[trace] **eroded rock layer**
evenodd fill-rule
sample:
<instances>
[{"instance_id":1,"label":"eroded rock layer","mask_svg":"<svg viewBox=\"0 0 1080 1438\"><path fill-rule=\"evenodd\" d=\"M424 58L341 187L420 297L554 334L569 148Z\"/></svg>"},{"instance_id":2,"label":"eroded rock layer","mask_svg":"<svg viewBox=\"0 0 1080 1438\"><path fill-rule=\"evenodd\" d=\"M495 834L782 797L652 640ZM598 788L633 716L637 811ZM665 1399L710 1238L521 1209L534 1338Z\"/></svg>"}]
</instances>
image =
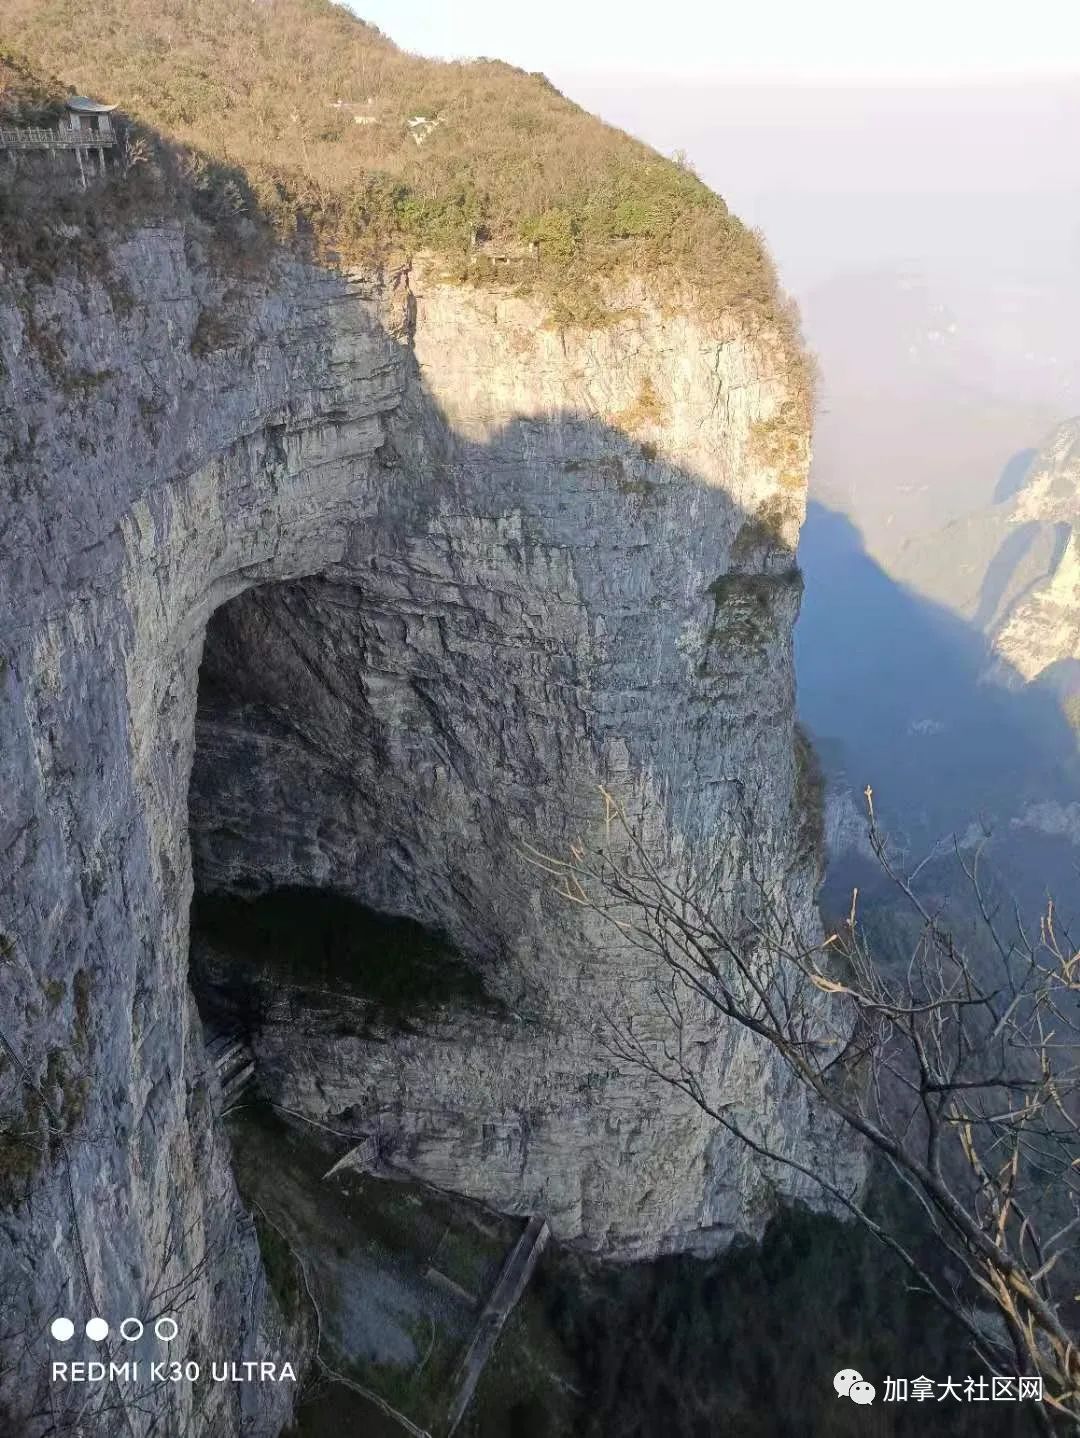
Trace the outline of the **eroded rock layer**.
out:
<instances>
[{"instance_id":1,"label":"eroded rock layer","mask_svg":"<svg viewBox=\"0 0 1080 1438\"><path fill-rule=\"evenodd\" d=\"M47 1318L58 1311L146 1312L162 1289L186 1284L182 1322L207 1348L262 1357L278 1329L213 1118L201 1034L188 991L189 813L199 887L209 892L319 885L442 929L476 967L493 1002L481 1010L448 1006L395 1034L335 1034L282 1005L252 1037L264 1085L282 1105L370 1140L401 1169L515 1212L543 1210L561 1237L624 1254L715 1244L735 1229L758 1230L791 1175L767 1171L664 1083L613 1059L602 1026L614 1015L648 1046L662 1044L668 1021L647 963L615 933L557 895L520 852L604 840L603 784L626 808L660 868L727 865L736 913L741 834L730 813L733 782L753 796L756 834L809 933L817 856L800 848L790 637L799 595L792 548L802 507L801 480L760 441L791 413L782 347L635 291L616 296L617 322L585 333L549 328L541 303L414 274L349 280L283 260L263 279L222 282L180 233L144 229L115 256L125 303L94 281L56 285L0 310L5 371L0 427L10 494L0 517L0 600L5 646L0 727L0 911L5 1113L33 1139L7 1150L0 1255L11 1355L36 1377ZM767 1052L700 1015L689 1037L707 1094L743 1105L768 1143L813 1165L848 1161ZM292 1395L255 1385L211 1394L204 1420L276 1431ZM31 1381L3 1395L14 1414L38 1401ZM206 628L215 611L199 718L195 701ZM177 1407L176 1432L192 1394L181 1388L152 1398Z\"/></svg>"}]
</instances>

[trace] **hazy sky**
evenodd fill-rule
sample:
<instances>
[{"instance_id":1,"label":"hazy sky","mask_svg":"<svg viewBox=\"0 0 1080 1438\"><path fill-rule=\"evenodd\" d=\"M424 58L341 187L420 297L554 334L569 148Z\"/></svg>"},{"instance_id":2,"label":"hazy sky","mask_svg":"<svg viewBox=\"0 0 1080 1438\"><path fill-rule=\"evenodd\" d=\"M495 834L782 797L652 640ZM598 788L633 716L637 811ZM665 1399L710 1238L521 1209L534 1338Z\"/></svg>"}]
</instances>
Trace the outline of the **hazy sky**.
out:
<instances>
[{"instance_id":1,"label":"hazy sky","mask_svg":"<svg viewBox=\"0 0 1080 1438\"><path fill-rule=\"evenodd\" d=\"M812 0L665 0L468 0L353 0L352 8L406 48L427 55L449 57L491 56L554 75L573 71L839 79L954 78L979 79L998 75L1080 74L1080 0Z\"/></svg>"},{"instance_id":2,"label":"hazy sky","mask_svg":"<svg viewBox=\"0 0 1080 1438\"><path fill-rule=\"evenodd\" d=\"M823 374L814 484L857 519L870 544L925 530L989 499L1008 462L1080 406L1080 177L1071 158L1080 152L1080 0L739 0L651 0L647 8L636 0L354 0L356 10L409 50L440 57L494 56L546 74L574 100L669 154L679 149L746 222L763 229L786 288L796 295Z\"/></svg>"}]
</instances>

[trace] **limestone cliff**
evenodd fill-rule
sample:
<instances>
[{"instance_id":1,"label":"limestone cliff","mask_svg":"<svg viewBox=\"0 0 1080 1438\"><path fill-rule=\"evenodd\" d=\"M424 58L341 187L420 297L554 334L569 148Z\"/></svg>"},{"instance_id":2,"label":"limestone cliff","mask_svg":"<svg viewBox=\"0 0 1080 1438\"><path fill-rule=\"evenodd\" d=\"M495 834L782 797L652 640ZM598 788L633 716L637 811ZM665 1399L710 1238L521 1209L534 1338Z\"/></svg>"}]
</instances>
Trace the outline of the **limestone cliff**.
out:
<instances>
[{"instance_id":1,"label":"limestone cliff","mask_svg":"<svg viewBox=\"0 0 1080 1438\"><path fill-rule=\"evenodd\" d=\"M12 1431L36 1433L51 1421L39 1379L52 1315L179 1310L186 1349L260 1358L282 1342L249 1220L236 1199L187 978L191 894L322 885L443 930L472 964L492 1002L440 1011L398 1032L345 1033L276 997L252 1038L266 1092L295 1113L332 1124L396 1167L513 1212L544 1211L561 1238L623 1256L714 1245L760 1228L782 1192L816 1193L737 1147L662 1081L613 1061L602 1028L613 1013L659 1052L668 1020L640 956L551 890L521 856L527 842L551 851L603 839L602 783L625 805L665 873L721 866L736 918L743 843L730 809L734 782L753 796L762 851L808 935L820 859L803 841L794 744L791 632L800 593L794 554L808 447L784 344L766 327L701 317L688 293L656 293L644 279L611 281L603 326L552 325L546 302L510 286L453 283L434 264L342 274L281 255L263 272L226 279L181 223L157 223L116 239L109 263L125 284L63 270L52 284L0 272L0 441L6 490L0 516L0 1012L4 1013L1 1406ZM763 1048L701 1016L691 1039L708 1096L740 1104L766 1141L814 1168L851 1172L850 1154ZM198 1432L277 1432L292 1395L255 1384L210 1392ZM192 1391L166 1385L125 1419L132 1431L187 1432Z\"/></svg>"},{"instance_id":2,"label":"limestone cliff","mask_svg":"<svg viewBox=\"0 0 1080 1438\"><path fill-rule=\"evenodd\" d=\"M988 677L1014 688L1046 675L1062 693L1074 688L1068 668L1077 653L1074 584L1076 564L1075 536L1080 490L1080 419L1062 423L1028 459L1014 491L983 509L976 510L917 540L910 540L889 559L888 570L927 598L956 613L989 640L997 660L988 666ZM1055 674L1046 672L1060 662L1066 666Z\"/></svg>"},{"instance_id":3,"label":"limestone cliff","mask_svg":"<svg viewBox=\"0 0 1080 1438\"><path fill-rule=\"evenodd\" d=\"M1008 682L1011 676L1030 682L1042 675L1064 694L1077 692L1076 664L1080 657L1080 561L1077 554L1077 527L1080 520L1080 419L1063 423L1047 441L1033 461L1022 488L1008 504L1008 522L1014 532L1026 534L1029 548L1034 548L1037 536L1045 536L1043 548L1048 551L1038 572L1000 616L992 634L992 646L1002 662L994 668L994 676Z\"/></svg>"}]
</instances>

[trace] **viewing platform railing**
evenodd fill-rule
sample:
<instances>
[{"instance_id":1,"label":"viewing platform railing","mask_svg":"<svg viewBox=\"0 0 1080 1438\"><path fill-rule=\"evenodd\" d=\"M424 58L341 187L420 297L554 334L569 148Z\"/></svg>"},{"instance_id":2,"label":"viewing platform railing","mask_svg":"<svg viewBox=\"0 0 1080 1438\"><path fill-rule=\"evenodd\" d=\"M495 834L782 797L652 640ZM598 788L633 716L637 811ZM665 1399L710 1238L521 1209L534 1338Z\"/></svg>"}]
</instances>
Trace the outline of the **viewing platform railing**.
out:
<instances>
[{"instance_id":1,"label":"viewing platform railing","mask_svg":"<svg viewBox=\"0 0 1080 1438\"><path fill-rule=\"evenodd\" d=\"M0 127L0 149L72 149L107 147L116 144L116 136L112 129L73 128L69 126L61 125L56 128L10 128Z\"/></svg>"}]
</instances>

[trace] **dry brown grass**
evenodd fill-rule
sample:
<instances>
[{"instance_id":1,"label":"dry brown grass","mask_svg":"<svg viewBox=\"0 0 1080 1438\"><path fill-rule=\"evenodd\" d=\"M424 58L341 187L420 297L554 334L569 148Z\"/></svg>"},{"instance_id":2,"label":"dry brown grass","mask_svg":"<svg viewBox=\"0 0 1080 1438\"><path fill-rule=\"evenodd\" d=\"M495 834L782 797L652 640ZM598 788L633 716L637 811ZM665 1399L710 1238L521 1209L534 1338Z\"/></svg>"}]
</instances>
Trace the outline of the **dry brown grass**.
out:
<instances>
[{"instance_id":1,"label":"dry brown grass","mask_svg":"<svg viewBox=\"0 0 1080 1438\"><path fill-rule=\"evenodd\" d=\"M647 377L641 383L638 394L633 404L615 418L621 428L633 433L646 426L661 426L665 418L664 406L651 378Z\"/></svg>"},{"instance_id":2,"label":"dry brown grass","mask_svg":"<svg viewBox=\"0 0 1080 1438\"><path fill-rule=\"evenodd\" d=\"M778 328L794 362L798 353L796 326L778 293L771 263L760 242L692 172L591 116L557 92L546 79L495 61L436 63L405 53L374 28L328 0L22 0L5 0L2 39L78 90L115 101L135 120L245 176L260 208L280 233L298 235L345 262L380 260L421 249L442 257L450 272L469 279L475 239L497 246L539 246L516 277L547 288L559 323L604 323L606 279L648 270L677 293L689 284L701 305ZM438 122L418 145L408 121L419 114Z\"/></svg>"},{"instance_id":3,"label":"dry brown grass","mask_svg":"<svg viewBox=\"0 0 1080 1438\"><path fill-rule=\"evenodd\" d=\"M5 122L20 125L52 124L59 112L56 82L49 82L36 73L23 57L0 50L0 116Z\"/></svg>"}]
</instances>

